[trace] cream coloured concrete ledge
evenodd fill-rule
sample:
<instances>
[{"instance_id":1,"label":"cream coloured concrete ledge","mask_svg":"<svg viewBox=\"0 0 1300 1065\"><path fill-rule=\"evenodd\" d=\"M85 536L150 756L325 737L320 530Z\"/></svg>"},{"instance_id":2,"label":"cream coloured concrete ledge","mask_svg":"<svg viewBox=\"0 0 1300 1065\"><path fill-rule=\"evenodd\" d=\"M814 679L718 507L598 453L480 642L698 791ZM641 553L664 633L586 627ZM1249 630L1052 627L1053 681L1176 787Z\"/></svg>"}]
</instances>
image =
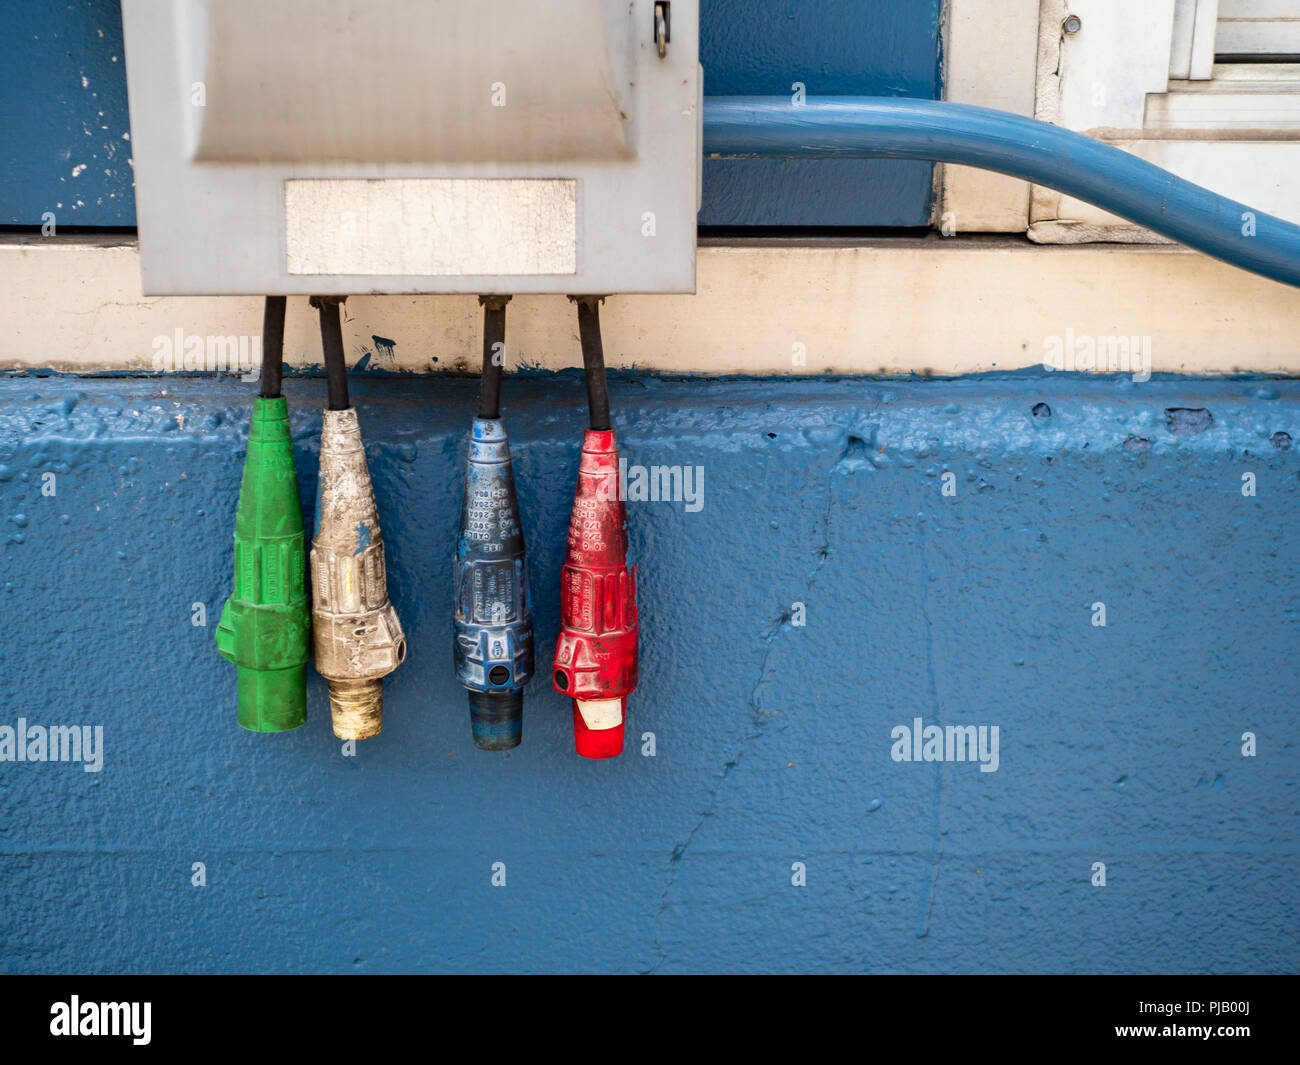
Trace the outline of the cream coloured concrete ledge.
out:
<instances>
[{"instance_id":1,"label":"cream coloured concrete ledge","mask_svg":"<svg viewBox=\"0 0 1300 1065\"><path fill-rule=\"evenodd\" d=\"M1148 337L1153 373L1300 373L1300 290L1260 278L1182 248L1167 246L1036 246L1017 237L935 236L855 240L708 239L700 246L696 296L621 296L609 298L601 314L609 366L710 374L956 374L1041 365L1054 337ZM260 333L262 302L258 297L142 297L134 238L11 236L0 244L0 284L8 295L6 328L0 332L0 368L87 372L149 370L174 337L253 337ZM481 312L473 296L356 296L346 302L344 335L351 364L400 371L476 370L479 362ZM508 315L507 368L581 366L575 310L562 296L515 297ZM321 362L316 318L304 299L290 300L285 353L291 366Z\"/></svg>"}]
</instances>

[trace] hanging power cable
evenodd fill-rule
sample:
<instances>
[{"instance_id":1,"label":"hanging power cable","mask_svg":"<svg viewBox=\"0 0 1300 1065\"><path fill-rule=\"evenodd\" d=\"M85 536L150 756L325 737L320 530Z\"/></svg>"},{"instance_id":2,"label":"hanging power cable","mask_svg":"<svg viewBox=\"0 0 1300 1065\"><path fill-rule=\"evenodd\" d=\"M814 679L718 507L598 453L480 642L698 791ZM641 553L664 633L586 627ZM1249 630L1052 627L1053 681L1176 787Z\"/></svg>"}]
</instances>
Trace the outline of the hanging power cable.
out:
<instances>
[{"instance_id":1,"label":"hanging power cable","mask_svg":"<svg viewBox=\"0 0 1300 1065\"><path fill-rule=\"evenodd\" d=\"M265 301L262 337L262 367L260 395L265 398L275 398L281 396L283 371L283 347L287 297L281 296L268 296Z\"/></svg>"},{"instance_id":2,"label":"hanging power cable","mask_svg":"<svg viewBox=\"0 0 1300 1065\"><path fill-rule=\"evenodd\" d=\"M553 689L572 698L575 747L580 756L605 759L622 753L628 695L636 688L638 676L638 627L634 571L626 565L627 541L625 506L619 490L620 457L611 420L598 314L599 296L570 297L578 306L579 331L586 372L590 425L584 436L561 582L561 626L553 666Z\"/></svg>"},{"instance_id":3,"label":"hanging power cable","mask_svg":"<svg viewBox=\"0 0 1300 1065\"><path fill-rule=\"evenodd\" d=\"M256 732L283 732L302 726L306 718L305 668L309 653L310 616L306 592L305 538L287 405L280 393L286 298L273 296L266 299L263 329L263 369L260 396L255 397L235 523L233 592L224 607L215 633L218 652L237 666L237 701L239 725Z\"/></svg>"},{"instance_id":4,"label":"hanging power cable","mask_svg":"<svg viewBox=\"0 0 1300 1065\"><path fill-rule=\"evenodd\" d=\"M454 661L458 679L468 692L472 737L478 749L503 750L519 745L522 735L523 691L534 670L533 631L526 551L505 427L500 417L500 390L505 360L505 308L509 296L481 296L484 312L483 364L477 410L472 429L453 578L456 600L454 624Z\"/></svg>"},{"instance_id":5,"label":"hanging power cable","mask_svg":"<svg viewBox=\"0 0 1300 1065\"><path fill-rule=\"evenodd\" d=\"M577 303L580 340L585 370L589 412L589 429L602 431L611 429L610 409L599 321L599 305L605 298L600 296L569 297Z\"/></svg>"},{"instance_id":6,"label":"hanging power cable","mask_svg":"<svg viewBox=\"0 0 1300 1065\"><path fill-rule=\"evenodd\" d=\"M349 401L339 305L343 297L312 297L312 304L318 308L327 379L328 407L323 416L320 443L317 520L311 547L312 626L316 671L327 680L333 730L338 739L366 739L381 732L383 715L383 679L406 659L406 637L387 592L385 547L356 410Z\"/></svg>"},{"instance_id":7,"label":"hanging power cable","mask_svg":"<svg viewBox=\"0 0 1300 1065\"><path fill-rule=\"evenodd\" d=\"M340 319L341 304L346 297L311 297L311 304L318 308L328 394L328 409L332 411L348 410L351 406L348 392L347 369L342 337Z\"/></svg>"},{"instance_id":8,"label":"hanging power cable","mask_svg":"<svg viewBox=\"0 0 1300 1065\"><path fill-rule=\"evenodd\" d=\"M500 417L500 393L505 357L505 308L511 296L479 296L484 309L484 328L482 366L476 416L493 419Z\"/></svg>"}]
</instances>

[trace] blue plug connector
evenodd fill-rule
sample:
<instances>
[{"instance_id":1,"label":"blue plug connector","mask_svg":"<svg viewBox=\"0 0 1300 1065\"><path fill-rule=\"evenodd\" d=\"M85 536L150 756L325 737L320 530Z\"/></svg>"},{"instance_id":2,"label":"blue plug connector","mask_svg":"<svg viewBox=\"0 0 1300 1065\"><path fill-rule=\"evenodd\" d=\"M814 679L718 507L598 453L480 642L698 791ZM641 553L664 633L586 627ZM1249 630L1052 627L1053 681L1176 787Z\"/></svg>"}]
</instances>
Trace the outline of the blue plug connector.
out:
<instances>
[{"instance_id":1,"label":"blue plug connector","mask_svg":"<svg viewBox=\"0 0 1300 1065\"><path fill-rule=\"evenodd\" d=\"M471 726L476 747L489 750L510 749L521 743L523 691L534 669L533 630L526 553L511 465L508 438L500 418L477 417L473 425L454 576L456 599L454 654L457 679L469 692Z\"/></svg>"}]
</instances>

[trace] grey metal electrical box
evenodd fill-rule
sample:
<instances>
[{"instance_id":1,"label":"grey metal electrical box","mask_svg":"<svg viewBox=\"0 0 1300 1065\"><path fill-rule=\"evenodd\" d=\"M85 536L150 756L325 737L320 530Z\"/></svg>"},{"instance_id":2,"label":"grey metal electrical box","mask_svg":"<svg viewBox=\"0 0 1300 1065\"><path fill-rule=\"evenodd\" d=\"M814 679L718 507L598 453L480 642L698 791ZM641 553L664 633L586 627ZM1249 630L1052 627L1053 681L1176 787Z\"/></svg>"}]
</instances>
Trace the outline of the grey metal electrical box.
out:
<instances>
[{"instance_id":1,"label":"grey metal electrical box","mask_svg":"<svg viewBox=\"0 0 1300 1065\"><path fill-rule=\"evenodd\" d=\"M698 61L698 0L122 0L144 292L150 294L548 293L693 292L701 158L701 79Z\"/></svg>"}]
</instances>

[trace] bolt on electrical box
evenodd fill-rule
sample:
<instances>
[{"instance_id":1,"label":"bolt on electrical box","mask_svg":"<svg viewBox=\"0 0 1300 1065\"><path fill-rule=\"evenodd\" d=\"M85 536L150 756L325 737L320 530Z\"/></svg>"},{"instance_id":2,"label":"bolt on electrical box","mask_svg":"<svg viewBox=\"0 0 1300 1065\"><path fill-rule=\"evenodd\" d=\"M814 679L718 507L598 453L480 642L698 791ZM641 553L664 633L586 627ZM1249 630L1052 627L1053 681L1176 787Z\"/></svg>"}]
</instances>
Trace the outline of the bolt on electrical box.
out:
<instances>
[{"instance_id":1,"label":"bolt on electrical box","mask_svg":"<svg viewBox=\"0 0 1300 1065\"><path fill-rule=\"evenodd\" d=\"M694 291L701 160L701 77L698 59L698 0L147 0L122 0L144 294L153 295L415 293L665 293Z\"/></svg>"}]
</instances>

